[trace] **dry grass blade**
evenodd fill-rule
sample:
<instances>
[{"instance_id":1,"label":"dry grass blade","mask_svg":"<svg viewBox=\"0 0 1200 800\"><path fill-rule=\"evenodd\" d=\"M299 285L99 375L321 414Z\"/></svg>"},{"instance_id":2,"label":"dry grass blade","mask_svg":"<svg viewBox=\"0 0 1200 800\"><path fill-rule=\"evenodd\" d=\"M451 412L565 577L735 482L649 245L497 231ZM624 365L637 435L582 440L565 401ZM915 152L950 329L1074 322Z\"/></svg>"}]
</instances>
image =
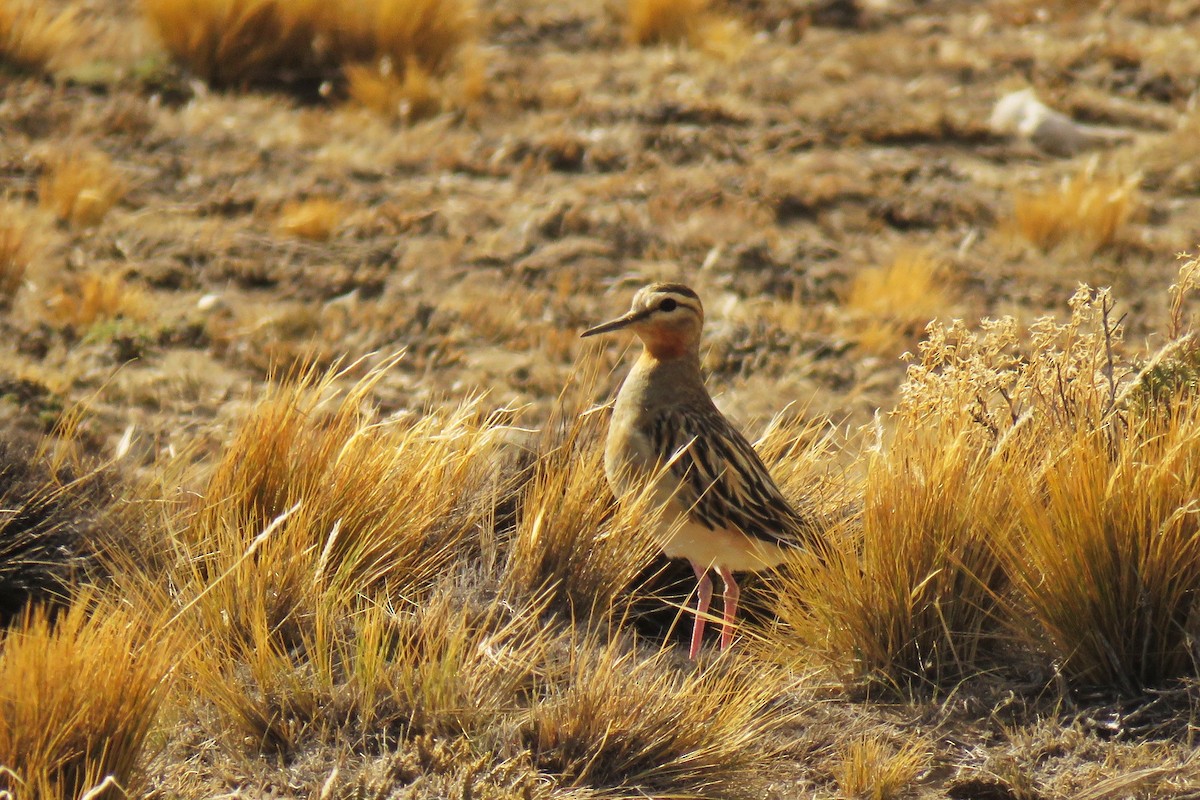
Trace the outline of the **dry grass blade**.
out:
<instances>
[{"instance_id":1,"label":"dry grass blade","mask_svg":"<svg viewBox=\"0 0 1200 800\"><path fill-rule=\"evenodd\" d=\"M35 72L59 66L79 38L76 25L77 9L69 9L55 14L37 0L0 0L0 65L7 65L19 70Z\"/></svg>"},{"instance_id":2,"label":"dry grass blade","mask_svg":"<svg viewBox=\"0 0 1200 800\"><path fill-rule=\"evenodd\" d=\"M16 796L74 797L111 775L123 787L135 785L145 749L175 661L172 639L155 636L144 613L107 603L95 602L86 595L52 621L44 611L34 610L0 639L0 763L9 767L21 783ZM0 789L7 781L0 776Z\"/></svg>"}]
</instances>

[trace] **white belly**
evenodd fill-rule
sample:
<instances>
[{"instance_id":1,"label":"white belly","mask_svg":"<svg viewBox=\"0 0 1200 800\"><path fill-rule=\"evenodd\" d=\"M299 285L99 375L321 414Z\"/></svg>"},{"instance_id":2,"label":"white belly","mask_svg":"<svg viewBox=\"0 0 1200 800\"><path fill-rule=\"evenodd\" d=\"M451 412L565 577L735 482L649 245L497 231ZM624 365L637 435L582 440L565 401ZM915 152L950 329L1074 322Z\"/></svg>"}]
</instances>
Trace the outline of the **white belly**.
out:
<instances>
[{"instance_id":1,"label":"white belly","mask_svg":"<svg viewBox=\"0 0 1200 800\"><path fill-rule=\"evenodd\" d=\"M665 525L662 548L665 555L674 558L686 558L704 567L723 567L732 571L758 571L775 567L782 563L787 557L787 551L778 545L751 538L737 531L723 529L711 530L687 518L674 525Z\"/></svg>"}]
</instances>

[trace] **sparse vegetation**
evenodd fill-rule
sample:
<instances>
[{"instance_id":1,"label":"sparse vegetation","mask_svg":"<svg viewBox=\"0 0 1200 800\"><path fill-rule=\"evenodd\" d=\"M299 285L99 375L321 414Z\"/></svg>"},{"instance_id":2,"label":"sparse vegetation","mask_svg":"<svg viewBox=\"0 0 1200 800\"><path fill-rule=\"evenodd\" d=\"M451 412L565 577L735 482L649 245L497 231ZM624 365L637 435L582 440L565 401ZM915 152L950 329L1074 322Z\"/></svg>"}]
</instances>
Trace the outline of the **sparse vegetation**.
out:
<instances>
[{"instance_id":1,"label":"sparse vegetation","mask_svg":"<svg viewBox=\"0 0 1200 800\"><path fill-rule=\"evenodd\" d=\"M561 3L267 0L45 0L23 19L69 20L26 68L0 55L0 305L0 788L18 797L573 798L658 797L1037 798L1191 797L1200 783L1196 599L1197 259L1171 265L1198 215L1189 4L969 3ZM650 279L684 280L705 298L702 363L716 402L753 441L790 499L829 532L826 562L802 555L773 574L746 575L735 641L721 654L713 630L696 664L685 659L695 581L689 566L658 556L651 507L614 502L601 466L607 405L634 355L619 336L584 346L578 332L625 309L634 287ZM1012 75L1014 66L1051 106L1081 121L1131 133L1079 158L1042 157L986 128L987 110ZM632 13L641 6L647 30L677 11L675 25L635 38ZM1027 239L1013 205L1018 189L1031 198Z\"/></svg>"}]
</instances>

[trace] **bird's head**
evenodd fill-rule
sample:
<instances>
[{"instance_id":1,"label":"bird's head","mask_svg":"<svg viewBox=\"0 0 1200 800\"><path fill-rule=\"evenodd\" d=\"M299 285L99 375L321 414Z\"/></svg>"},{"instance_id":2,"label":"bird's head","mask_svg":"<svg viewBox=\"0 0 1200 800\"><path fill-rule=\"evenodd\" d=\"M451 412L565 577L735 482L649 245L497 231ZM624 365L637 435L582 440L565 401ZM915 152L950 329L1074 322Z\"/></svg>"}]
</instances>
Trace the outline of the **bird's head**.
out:
<instances>
[{"instance_id":1,"label":"bird's head","mask_svg":"<svg viewBox=\"0 0 1200 800\"><path fill-rule=\"evenodd\" d=\"M686 285L674 283L653 283L639 290L634 297L630 310L623 316L584 331L580 336L585 337L629 328L638 335L651 355L659 359L674 358L698 352L700 337L704 316L702 304L696 292Z\"/></svg>"}]
</instances>

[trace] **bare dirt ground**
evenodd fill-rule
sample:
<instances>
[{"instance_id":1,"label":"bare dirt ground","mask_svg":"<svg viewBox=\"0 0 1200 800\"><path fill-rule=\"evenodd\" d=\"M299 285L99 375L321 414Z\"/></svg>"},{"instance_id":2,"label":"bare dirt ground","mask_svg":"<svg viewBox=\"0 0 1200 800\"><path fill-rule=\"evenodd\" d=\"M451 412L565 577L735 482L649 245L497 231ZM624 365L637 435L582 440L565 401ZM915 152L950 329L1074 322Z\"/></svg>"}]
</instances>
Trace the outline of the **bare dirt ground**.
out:
<instances>
[{"instance_id":1,"label":"bare dirt ground","mask_svg":"<svg viewBox=\"0 0 1200 800\"><path fill-rule=\"evenodd\" d=\"M79 435L102 458L122 448L130 468L148 469L167 454L191 447L198 461L210 460L273 371L406 352L375 391L385 411L421 411L485 392L490 407L527 407L525 422L539 425L580 364L598 360L612 375L596 402L617 386L627 354L621 341L580 343L580 330L624 311L635 288L654 279L684 280L700 291L708 313L703 359L717 403L753 435L777 412L829 420L847 435L894 407L907 362L928 319L1061 315L1079 282L1113 287L1129 342L1151 344L1164 325L1177 254L1200 242L1200 127L1194 109L1200 66L1200 3L1178 0L1083 3L973 0L812 4L748 0L725 7L750 33L737 59L686 47L628 46L617 10L599 3L504 0L481 8L485 93L470 106L406 126L354 107L264 90L212 92L167 62L129 1L84 0L81 22L92 34L75 63L56 77L10 75L0 77L0 190L9 216L32 225L35 257L10 309L0 319L0 411L18 427L49 431L67 408L82 408ZM870 713L897 730L919 724L957 755L926 774L919 792L960 798L1197 797L1191 728L1145 746L1106 739L1088 727L1007 714L1008 700L980 699L900 707L832 704L819 730L837 730L842 715ZM1049 192L1080 175L1129 187L1127 218L1103 244L1076 242L1045 250L1028 241L1014 215L1022 195ZM998 97L1026 86L1075 119L1128 131L1123 142L1064 159L993 131L986 124ZM58 157L97 151L107 154L129 189L94 228L62 223L38 205L40 180ZM279 225L286 203L313 198L336 199L335 230L327 242L299 238ZM869 304L854 292L862 276L907 257L938 265L931 289L884 285ZM107 281L112 295L95 315L80 310L80 297ZM951 780L966 764L985 765L995 780ZM806 780L781 775L779 797L814 789ZM829 747L814 734L796 745L798 761ZM974 731L962 721L978 713L987 717Z\"/></svg>"}]
</instances>

